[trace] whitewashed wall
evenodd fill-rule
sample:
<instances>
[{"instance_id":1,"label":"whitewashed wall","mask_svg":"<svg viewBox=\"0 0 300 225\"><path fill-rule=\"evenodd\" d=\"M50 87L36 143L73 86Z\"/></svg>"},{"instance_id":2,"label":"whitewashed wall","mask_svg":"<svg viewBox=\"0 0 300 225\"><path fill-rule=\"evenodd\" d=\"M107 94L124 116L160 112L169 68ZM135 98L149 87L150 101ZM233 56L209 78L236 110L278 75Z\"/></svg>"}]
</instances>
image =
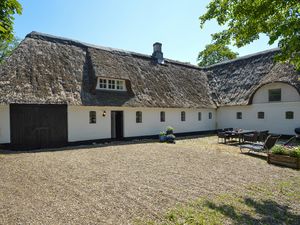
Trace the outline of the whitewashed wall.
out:
<instances>
[{"instance_id":1,"label":"whitewashed wall","mask_svg":"<svg viewBox=\"0 0 300 225\"><path fill-rule=\"evenodd\" d=\"M112 110L119 110L124 112L124 137L129 137L151 135L156 135L161 131L165 130L168 125L174 127L176 133L213 130L216 129L216 113L215 109L203 109L199 110L185 109L170 109L148 108L103 107L68 106L68 142L88 140L111 138L111 119L110 115ZM89 124L89 111L96 111L97 115L97 124ZM142 123L136 123L136 111L142 111ZM160 111L165 111L166 122L160 122ZM186 111L186 121L181 121L181 111ZM202 112L202 120L198 122L198 112ZM212 112L213 116L212 119L208 119L208 112ZM103 111L106 111L106 116L102 117Z\"/></svg>"},{"instance_id":2,"label":"whitewashed wall","mask_svg":"<svg viewBox=\"0 0 300 225\"><path fill-rule=\"evenodd\" d=\"M273 83L265 85L258 89L253 98L253 104L245 106L236 106L220 107L217 111L218 130L219 129L230 127L237 128L259 130L268 130L273 133L292 135L295 135L294 130L296 127L300 127L300 97L296 89L288 84L282 83ZM276 88L281 88L281 102L268 102L268 90ZM294 119L286 119L285 114L288 111L294 111ZM257 119L257 112L265 112L265 119ZM242 119L237 119L236 112L242 112Z\"/></svg>"},{"instance_id":3,"label":"whitewashed wall","mask_svg":"<svg viewBox=\"0 0 300 225\"><path fill-rule=\"evenodd\" d=\"M110 111L107 110L107 108L95 107L73 106L68 106L68 140L69 142L89 140L111 138L111 126ZM96 111L97 119L96 124L89 124L89 111ZM104 110L106 110L106 115L104 118L102 115Z\"/></svg>"},{"instance_id":4,"label":"whitewashed wall","mask_svg":"<svg viewBox=\"0 0 300 225\"><path fill-rule=\"evenodd\" d=\"M2 144L6 143L10 143L10 120L9 105L0 105L0 143Z\"/></svg>"},{"instance_id":5,"label":"whitewashed wall","mask_svg":"<svg viewBox=\"0 0 300 225\"><path fill-rule=\"evenodd\" d=\"M300 102L300 96L298 92L295 88L290 85L283 83L276 82L276 83L267 84L258 89L253 98L253 104L262 103L269 103L268 94L269 89L276 89L281 88L281 102Z\"/></svg>"},{"instance_id":6,"label":"whitewashed wall","mask_svg":"<svg viewBox=\"0 0 300 225\"><path fill-rule=\"evenodd\" d=\"M300 102L282 102L280 103L266 103L256 104L245 106L240 106L220 107L217 112L218 128L219 129L230 127L235 128L249 129L258 130L268 130L273 133L292 135L295 135L294 130L296 127L300 127ZM294 111L294 119L285 119L285 111ZM265 113L265 119L257 119L257 113L261 111ZM236 119L236 112L242 112L242 119Z\"/></svg>"},{"instance_id":7,"label":"whitewashed wall","mask_svg":"<svg viewBox=\"0 0 300 225\"><path fill-rule=\"evenodd\" d=\"M216 113L215 109L198 109L200 110L192 109L165 109L137 108L129 108L125 110L124 119L124 133L125 137L139 136L148 135L153 135L157 134L161 131L165 130L167 126L172 126L175 133L179 133L201 131L216 130ZM142 123L136 123L136 111L142 111L143 115L143 119ZM165 122L160 122L160 114L161 110L165 112ZM181 121L181 111L186 111L186 121ZM198 122L198 112L202 112L202 120ZM208 112L212 112L213 116L212 119L208 119Z\"/></svg>"}]
</instances>

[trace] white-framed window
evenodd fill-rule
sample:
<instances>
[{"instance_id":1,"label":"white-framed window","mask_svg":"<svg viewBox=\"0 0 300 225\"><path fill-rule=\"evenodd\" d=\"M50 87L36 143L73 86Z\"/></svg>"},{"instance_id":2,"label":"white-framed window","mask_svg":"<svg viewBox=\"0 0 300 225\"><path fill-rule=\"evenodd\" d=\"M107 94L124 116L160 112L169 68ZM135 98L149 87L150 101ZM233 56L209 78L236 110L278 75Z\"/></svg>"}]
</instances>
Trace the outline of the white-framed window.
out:
<instances>
[{"instance_id":1,"label":"white-framed window","mask_svg":"<svg viewBox=\"0 0 300 225\"><path fill-rule=\"evenodd\" d=\"M236 115L236 119L242 119L242 112L237 112Z\"/></svg>"},{"instance_id":2,"label":"white-framed window","mask_svg":"<svg viewBox=\"0 0 300 225\"><path fill-rule=\"evenodd\" d=\"M209 112L208 114L208 118L211 119L212 119L212 112Z\"/></svg>"},{"instance_id":3,"label":"white-framed window","mask_svg":"<svg viewBox=\"0 0 300 225\"><path fill-rule=\"evenodd\" d=\"M89 114L89 123L92 124L96 124L96 111L90 111Z\"/></svg>"},{"instance_id":4,"label":"white-framed window","mask_svg":"<svg viewBox=\"0 0 300 225\"><path fill-rule=\"evenodd\" d=\"M261 111L257 113L257 118L260 119L264 119L265 117L265 113L262 111Z\"/></svg>"},{"instance_id":5,"label":"white-framed window","mask_svg":"<svg viewBox=\"0 0 300 225\"><path fill-rule=\"evenodd\" d=\"M269 95L269 102L276 102L281 101L281 89L279 88L277 89L269 89L268 93Z\"/></svg>"},{"instance_id":6,"label":"white-framed window","mask_svg":"<svg viewBox=\"0 0 300 225\"><path fill-rule=\"evenodd\" d=\"M113 79L103 78L98 78L98 80L97 89L102 90L109 90L122 91L126 91L126 87L125 82L124 80Z\"/></svg>"},{"instance_id":7,"label":"white-framed window","mask_svg":"<svg viewBox=\"0 0 300 225\"><path fill-rule=\"evenodd\" d=\"M125 82L122 80L117 80L116 83L116 89L119 90L123 90L125 86Z\"/></svg>"},{"instance_id":8,"label":"white-framed window","mask_svg":"<svg viewBox=\"0 0 300 225\"><path fill-rule=\"evenodd\" d=\"M161 122L165 122L165 113L166 112L162 111L160 113L160 120Z\"/></svg>"},{"instance_id":9,"label":"white-framed window","mask_svg":"<svg viewBox=\"0 0 300 225\"><path fill-rule=\"evenodd\" d=\"M186 115L185 111L182 111L181 114L181 121L186 121Z\"/></svg>"},{"instance_id":10,"label":"white-framed window","mask_svg":"<svg viewBox=\"0 0 300 225\"><path fill-rule=\"evenodd\" d=\"M142 112L141 111L137 111L136 114L136 123L142 123Z\"/></svg>"},{"instance_id":11,"label":"white-framed window","mask_svg":"<svg viewBox=\"0 0 300 225\"><path fill-rule=\"evenodd\" d=\"M202 113L200 112L198 112L198 121L201 121L202 119Z\"/></svg>"},{"instance_id":12,"label":"white-framed window","mask_svg":"<svg viewBox=\"0 0 300 225\"><path fill-rule=\"evenodd\" d=\"M102 89L106 89L107 87L107 80L105 79L101 79L100 77L99 82L99 88Z\"/></svg>"},{"instance_id":13,"label":"white-framed window","mask_svg":"<svg viewBox=\"0 0 300 225\"><path fill-rule=\"evenodd\" d=\"M288 111L284 114L286 114L286 119L294 119L294 112L292 111Z\"/></svg>"},{"instance_id":14,"label":"white-framed window","mask_svg":"<svg viewBox=\"0 0 300 225\"><path fill-rule=\"evenodd\" d=\"M108 89L112 90L116 89L115 82L117 81L113 80L108 80Z\"/></svg>"}]
</instances>

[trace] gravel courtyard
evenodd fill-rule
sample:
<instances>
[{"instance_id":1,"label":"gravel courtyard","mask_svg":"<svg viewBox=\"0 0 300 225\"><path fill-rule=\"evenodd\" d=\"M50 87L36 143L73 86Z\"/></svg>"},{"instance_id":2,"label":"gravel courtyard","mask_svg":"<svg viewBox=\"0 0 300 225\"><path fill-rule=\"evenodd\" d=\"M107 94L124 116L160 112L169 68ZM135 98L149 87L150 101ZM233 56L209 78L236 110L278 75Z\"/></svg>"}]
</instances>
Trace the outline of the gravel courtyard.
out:
<instances>
[{"instance_id":1,"label":"gravel courtyard","mask_svg":"<svg viewBox=\"0 0 300 225\"><path fill-rule=\"evenodd\" d=\"M73 149L67 148L63 150L31 153L16 153L10 154L0 151L0 224L132 224L138 219L149 218L153 220L161 218L166 211L178 203L183 203L194 200L201 196L213 196L217 194L236 191L242 191L245 186L257 183L269 183L283 179L299 179L300 175L299 171L270 165L263 159L247 155L241 154L237 147L218 144L215 136L203 138L180 140L175 144L149 143L124 143L100 145L89 148L85 147ZM293 209L300 214L300 205Z\"/></svg>"}]
</instances>

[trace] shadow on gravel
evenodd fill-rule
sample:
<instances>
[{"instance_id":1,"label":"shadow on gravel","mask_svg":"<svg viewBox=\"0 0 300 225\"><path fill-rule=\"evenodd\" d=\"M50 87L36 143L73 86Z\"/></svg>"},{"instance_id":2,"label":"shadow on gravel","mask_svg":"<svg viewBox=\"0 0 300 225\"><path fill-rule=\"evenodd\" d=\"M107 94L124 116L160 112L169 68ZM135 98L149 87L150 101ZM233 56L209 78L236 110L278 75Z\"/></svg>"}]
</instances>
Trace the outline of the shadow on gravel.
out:
<instances>
[{"instance_id":1,"label":"shadow on gravel","mask_svg":"<svg viewBox=\"0 0 300 225\"><path fill-rule=\"evenodd\" d=\"M154 143L159 141L152 139L146 139L144 140L122 141L109 141L101 143L96 142L92 144L87 144L71 146L68 146L56 148L37 149L19 150L14 150L2 149L0 150L0 154L14 154L33 153L51 152L64 151L69 151L87 149L99 148L111 146L115 146L128 145L137 144Z\"/></svg>"},{"instance_id":2,"label":"shadow on gravel","mask_svg":"<svg viewBox=\"0 0 300 225\"><path fill-rule=\"evenodd\" d=\"M144 138L146 139L140 138L132 139L117 141L113 140L109 140L101 141L103 140L88 143L88 144L71 144L67 146L63 147L55 148L35 149L17 150L11 150L7 148L0 149L0 154L6 155L13 154L34 153L48 152L65 151L77 150L86 149L99 148L111 146L118 146L127 145L138 144L153 143L157 143L159 142L158 137L156 138ZM194 135L192 136L180 136L176 138L176 140L195 139L203 137L208 137L213 135Z\"/></svg>"},{"instance_id":3,"label":"shadow on gravel","mask_svg":"<svg viewBox=\"0 0 300 225\"><path fill-rule=\"evenodd\" d=\"M288 206L282 205L276 202L271 200L257 201L250 198L244 198L242 204L243 204L249 207L254 211L255 217L247 212L239 212L244 210L238 210L233 206L229 204L216 205L216 204L208 200L205 204L207 207L215 211L217 211L226 217L232 220L233 224L239 225L240 224L261 224L276 225L280 224L299 225L300 221L300 214L295 214L290 211Z\"/></svg>"}]
</instances>

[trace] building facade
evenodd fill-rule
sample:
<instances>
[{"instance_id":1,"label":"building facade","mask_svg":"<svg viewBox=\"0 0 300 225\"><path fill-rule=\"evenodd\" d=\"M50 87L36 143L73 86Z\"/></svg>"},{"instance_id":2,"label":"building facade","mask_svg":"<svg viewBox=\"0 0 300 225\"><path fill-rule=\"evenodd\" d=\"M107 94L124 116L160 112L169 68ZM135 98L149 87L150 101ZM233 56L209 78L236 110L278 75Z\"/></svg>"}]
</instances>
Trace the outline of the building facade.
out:
<instances>
[{"instance_id":1,"label":"building facade","mask_svg":"<svg viewBox=\"0 0 300 225\"><path fill-rule=\"evenodd\" d=\"M151 56L126 51L95 46L68 39L32 32L26 36L19 46L3 65L0 70L0 144L15 148L42 148L62 146L74 143L103 141L109 139L118 139L157 135L168 126L173 126L176 134L193 134L213 131L227 127L261 130L268 130L273 133L292 135L296 127L300 127L300 90L299 73L290 65L273 62L273 56L279 51L276 49L244 57L204 68L163 58L160 43L155 43Z\"/></svg>"}]
</instances>

